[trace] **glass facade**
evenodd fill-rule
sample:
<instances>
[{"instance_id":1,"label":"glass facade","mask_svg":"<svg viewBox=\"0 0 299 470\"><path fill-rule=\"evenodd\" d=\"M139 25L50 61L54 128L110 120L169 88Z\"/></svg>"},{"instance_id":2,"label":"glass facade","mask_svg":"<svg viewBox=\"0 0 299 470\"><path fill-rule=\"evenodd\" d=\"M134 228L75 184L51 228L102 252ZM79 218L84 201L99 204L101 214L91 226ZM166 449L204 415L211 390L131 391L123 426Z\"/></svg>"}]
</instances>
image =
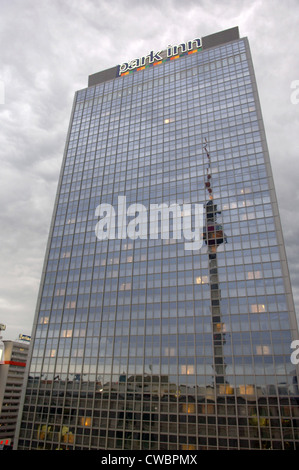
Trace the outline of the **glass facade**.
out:
<instances>
[{"instance_id":1,"label":"glass facade","mask_svg":"<svg viewBox=\"0 0 299 470\"><path fill-rule=\"evenodd\" d=\"M248 41L241 39L180 56L76 92L51 228L33 332L31 359L18 438L18 449L128 449L155 450L246 449L298 449L298 395L296 366L290 360L290 344L297 336L297 327L271 171ZM223 241L213 244L206 238L200 250L186 250L182 239L116 237L100 241L96 236L96 208L103 203L117 207L119 196L126 196L126 204L205 204L205 220L217 223L224 232ZM213 199L209 199L205 185L207 165L206 138L210 155Z\"/></svg>"}]
</instances>

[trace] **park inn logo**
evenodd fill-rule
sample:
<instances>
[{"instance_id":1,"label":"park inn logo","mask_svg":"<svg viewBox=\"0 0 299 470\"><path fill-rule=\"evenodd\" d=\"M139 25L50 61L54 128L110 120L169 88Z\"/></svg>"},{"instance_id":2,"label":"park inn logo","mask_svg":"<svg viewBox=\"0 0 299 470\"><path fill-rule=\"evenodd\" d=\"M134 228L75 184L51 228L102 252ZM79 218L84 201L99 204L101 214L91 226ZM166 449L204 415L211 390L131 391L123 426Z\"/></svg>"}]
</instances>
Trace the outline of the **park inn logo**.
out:
<instances>
[{"instance_id":1,"label":"park inn logo","mask_svg":"<svg viewBox=\"0 0 299 470\"><path fill-rule=\"evenodd\" d=\"M103 241L103 240L124 239L129 238L133 240L140 239L158 239L159 235L163 239L185 240L184 245L185 250L198 250L202 247L203 241L203 204L181 204L174 203L169 205L165 203L159 204L150 204L149 210L142 204L134 203L127 207L126 196L118 196L117 211L111 204L103 203L97 206L95 211L95 215L100 218L95 228L95 233L98 240Z\"/></svg>"},{"instance_id":2,"label":"park inn logo","mask_svg":"<svg viewBox=\"0 0 299 470\"><path fill-rule=\"evenodd\" d=\"M130 62L125 62L118 66L118 76L125 75L132 71L137 70L143 70L146 66L155 65L163 62L163 60L170 60L177 57L181 54L190 53L195 52L202 47L202 43L200 38L195 38L197 39L190 40L185 43L182 43L178 45L169 45L165 51L152 51L146 56L140 58L136 58L129 61Z\"/></svg>"}]
</instances>

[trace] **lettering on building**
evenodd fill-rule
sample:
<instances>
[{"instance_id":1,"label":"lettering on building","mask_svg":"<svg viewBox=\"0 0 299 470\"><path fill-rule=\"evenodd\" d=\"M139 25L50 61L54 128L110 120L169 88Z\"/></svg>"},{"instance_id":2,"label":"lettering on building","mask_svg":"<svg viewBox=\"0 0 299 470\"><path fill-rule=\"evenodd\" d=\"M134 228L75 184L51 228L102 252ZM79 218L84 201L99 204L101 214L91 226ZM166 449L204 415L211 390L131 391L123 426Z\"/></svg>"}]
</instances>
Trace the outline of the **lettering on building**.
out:
<instances>
[{"instance_id":1,"label":"lettering on building","mask_svg":"<svg viewBox=\"0 0 299 470\"><path fill-rule=\"evenodd\" d=\"M140 58L136 58L122 64L118 66L118 74L119 76L130 71L138 69L143 69L147 65L157 63L161 61L165 58L171 58L181 54L190 52L201 47L201 39L197 38L178 45L169 45L165 51L152 51L146 56Z\"/></svg>"}]
</instances>

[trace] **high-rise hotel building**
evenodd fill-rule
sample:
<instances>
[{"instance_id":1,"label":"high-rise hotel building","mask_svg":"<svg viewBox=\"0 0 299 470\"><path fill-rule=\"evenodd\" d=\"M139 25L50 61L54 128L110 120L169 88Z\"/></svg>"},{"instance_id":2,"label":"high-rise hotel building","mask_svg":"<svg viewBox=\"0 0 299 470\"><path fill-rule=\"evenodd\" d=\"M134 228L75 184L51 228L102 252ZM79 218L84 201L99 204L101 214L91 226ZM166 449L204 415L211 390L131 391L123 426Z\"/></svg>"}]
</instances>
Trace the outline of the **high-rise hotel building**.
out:
<instances>
[{"instance_id":1,"label":"high-rise hotel building","mask_svg":"<svg viewBox=\"0 0 299 470\"><path fill-rule=\"evenodd\" d=\"M164 450L237 449L297 449L299 444L297 366L291 359L291 342L299 337L282 233L253 66L247 38L240 38L238 27L156 51L89 77L88 87L75 93L32 334L32 346L16 448L21 449L119 449ZM158 230L152 230L151 208L158 219ZM203 207L203 218L194 208ZM200 241L194 240L200 231Z\"/></svg>"}]
</instances>

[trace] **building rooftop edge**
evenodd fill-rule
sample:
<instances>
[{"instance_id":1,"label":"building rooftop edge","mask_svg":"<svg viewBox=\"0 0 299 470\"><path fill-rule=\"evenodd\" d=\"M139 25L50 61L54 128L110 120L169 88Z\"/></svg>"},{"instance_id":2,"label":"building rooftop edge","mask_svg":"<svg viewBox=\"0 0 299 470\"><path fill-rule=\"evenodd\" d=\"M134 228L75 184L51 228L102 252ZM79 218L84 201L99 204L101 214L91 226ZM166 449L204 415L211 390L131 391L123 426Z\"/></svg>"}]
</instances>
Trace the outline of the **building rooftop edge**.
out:
<instances>
[{"instance_id":1,"label":"building rooftop edge","mask_svg":"<svg viewBox=\"0 0 299 470\"><path fill-rule=\"evenodd\" d=\"M239 39L240 39L239 30L238 26L208 35L201 38L202 49L204 50ZM119 77L119 66L117 65L111 68L89 75L88 80L88 87L94 86L96 85Z\"/></svg>"}]
</instances>

